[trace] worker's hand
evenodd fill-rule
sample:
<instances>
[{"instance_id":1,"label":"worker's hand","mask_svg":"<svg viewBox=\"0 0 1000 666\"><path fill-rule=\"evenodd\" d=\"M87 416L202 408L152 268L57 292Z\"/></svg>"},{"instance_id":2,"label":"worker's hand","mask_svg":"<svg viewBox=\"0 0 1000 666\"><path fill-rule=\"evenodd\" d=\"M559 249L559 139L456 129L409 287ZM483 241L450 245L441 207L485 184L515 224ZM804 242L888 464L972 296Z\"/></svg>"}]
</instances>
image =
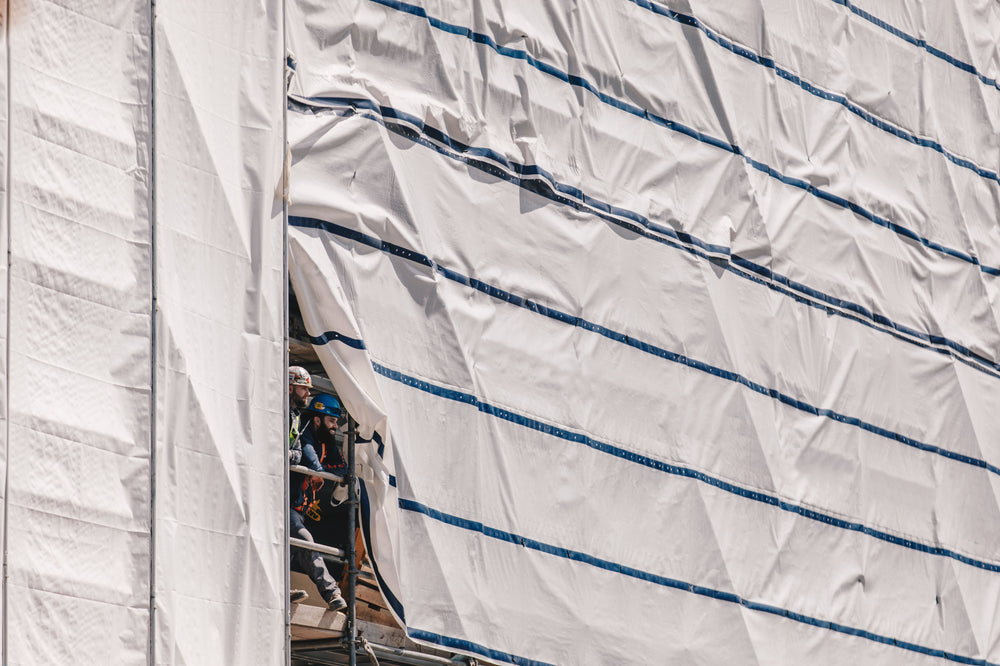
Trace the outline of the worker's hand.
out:
<instances>
[{"instance_id":1,"label":"worker's hand","mask_svg":"<svg viewBox=\"0 0 1000 666\"><path fill-rule=\"evenodd\" d=\"M313 490L314 491L318 491L324 485L324 481L322 478L313 476L314 477L310 477L310 484Z\"/></svg>"}]
</instances>

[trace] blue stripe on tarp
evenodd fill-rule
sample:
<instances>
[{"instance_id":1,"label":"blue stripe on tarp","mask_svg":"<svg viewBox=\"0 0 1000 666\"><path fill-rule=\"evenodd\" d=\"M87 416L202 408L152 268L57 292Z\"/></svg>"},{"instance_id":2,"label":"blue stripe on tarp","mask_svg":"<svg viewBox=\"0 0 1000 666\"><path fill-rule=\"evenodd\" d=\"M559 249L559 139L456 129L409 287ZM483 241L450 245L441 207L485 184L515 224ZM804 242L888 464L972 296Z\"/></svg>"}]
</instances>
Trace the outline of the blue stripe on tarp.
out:
<instances>
[{"instance_id":1,"label":"blue stripe on tarp","mask_svg":"<svg viewBox=\"0 0 1000 666\"><path fill-rule=\"evenodd\" d=\"M996 79L990 78L979 71L975 66L945 52L929 44L926 40L913 36L866 11L855 6L848 0L830 0L836 4L848 8L852 13L887 32L919 48L957 68L974 76L982 83L1000 90L1000 84Z\"/></svg>"},{"instance_id":2,"label":"blue stripe on tarp","mask_svg":"<svg viewBox=\"0 0 1000 666\"><path fill-rule=\"evenodd\" d=\"M467 640L450 637L406 626L405 610L395 593L390 589L382 575L372 548L371 529L371 507L364 481L359 477L361 526L368 549L368 557L380 589L384 597L406 629L407 634L412 638L481 655L518 666L553 666L546 663L529 659L490 648ZM396 478L390 474L389 480L392 487L396 487Z\"/></svg>"},{"instance_id":3,"label":"blue stripe on tarp","mask_svg":"<svg viewBox=\"0 0 1000 666\"><path fill-rule=\"evenodd\" d=\"M386 367L373 361L375 371L387 378L432 395L468 405L487 415L560 439L580 444L599 452L657 471L707 484L734 495L779 508L807 519L850 531L861 533L882 541L920 552L949 558L979 569L995 573L1000 572L1000 565L972 558L947 548L929 545L792 503L765 492L748 489L712 476L703 472L652 458L590 437L584 434L542 422L519 413L496 407L480 400L476 396L453 389L445 388Z\"/></svg>"},{"instance_id":4,"label":"blue stripe on tarp","mask_svg":"<svg viewBox=\"0 0 1000 666\"><path fill-rule=\"evenodd\" d=\"M380 458L384 458L384 454L385 446L382 438L377 431L374 431L372 437L369 439L358 437L356 441L360 443L375 442L377 445L377 453Z\"/></svg>"},{"instance_id":5,"label":"blue stripe on tarp","mask_svg":"<svg viewBox=\"0 0 1000 666\"><path fill-rule=\"evenodd\" d=\"M390 107L381 107L366 99L350 98L312 98L312 102L324 105L319 107L309 106L300 101L290 100L288 108L303 113L329 108L329 104L341 106L441 155L480 170L551 201L581 210L580 202L585 204L593 215L645 238L712 262L735 275L761 285L803 304L862 324L914 345L946 355L985 374L1000 378L1000 365L946 337L922 332L895 322L884 315L847 300L835 297L793 280L766 267L731 253L729 247L709 243L683 232L679 232L651 221L637 212L613 206L593 197L574 187L561 183L542 167L514 162L487 148L466 145L415 117ZM730 263L720 264L716 255L727 255ZM511 172L502 170L480 158L499 163ZM404 125L386 121L387 118L408 123ZM419 127L421 134L408 125Z\"/></svg>"},{"instance_id":6,"label":"blue stripe on tarp","mask_svg":"<svg viewBox=\"0 0 1000 666\"><path fill-rule=\"evenodd\" d=\"M487 657L496 661L500 661L518 666L554 666L551 664L515 655L490 648L467 640L450 637L419 629L407 627L406 633L409 637L453 649L469 652Z\"/></svg>"},{"instance_id":7,"label":"blue stripe on tarp","mask_svg":"<svg viewBox=\"0 0 1000 666\"><path fill-rule=\"evenodd\" d=\"M405 627L405 613L402 605L393 591L389 588L381 574L373 551L370 526L371 518L371 507L364 481L359 478L360 498L361 509L360 513L362 519L361 524L365 542L368 546L368 556L381 591L384 597Z\"/></svg>"},{"instance_id":8,"label":"blue stripe on tarp","mask_svg":"<svg viewBox=\"0 0 1000 666\"><path fill-rule=\"evenodd\" d=\"M429 16L423 8L396 0L369 0L391 9L426 19L431 26L441 31L465 37L476 43L485 45L502 56L523 61L534 68L559 80L587 91L605 104L675 132L741 157L751 167L778 181L802 190L817 198L852 212L858 216L938 253L955 258L978 267L982 272L992 275L1000 275L1000 267L986 266L974 255L942 244L922 236L908 228L879 215L848 199L816 187L807 181L785 175L774 168L745 154L738 145L702 132L601 92L587 80L577 75L569 74L532 56L525 51L499 45L487 35Z\"/></svg>"},{"instance_id":9,"label":"blue stripe on tarp","mask_svg":"<svg viewBox=\"0 0 1000 666\"><path fill-rule=\"evenodd\" d=\"M365 344L362 340L351 337L335 331L328 331L318 336L307 335L311 344L321 346L334 341L340 342L352 348L359 350L366 350ZM380 458L384 457L385 444L379 434L376 430L370 440L358 438L360 442L374 441L377 445L377 453Z\"/></svg>"},{"instance_id":10,"label":"blue stripe on tarp","mask_svg":"<svg viewBox=\"0 0 1000 666\"><path fill-rule=\"evenodd\" d=\"M307 334L311 344L321 346L336 341L340 342L352 348L359 350L367 350L363 341L340 333L335 331L328 331L318 336L314 336ZM373 432L372 440L378 444L377 451L379 458L384 457L384 444L381 437L377 432ZM359 439L358 441L364 442L371 440Z\"/></svg>"},{"instance_id":11,"label":"blue stripe on tarp","mask_svg":"<svg viewBox=\"0 0 1000 666\"><path fill-rule=\"evenodd\" d=\"M965 464L984 469L1000 477L1000 468L983 460L926 443L854 417L848 416L827 408L819 408L775 389L767 387L733 371L723 369L676 352L670 351L576 316L559 311L477 279L465 275L434 262L425 255L367 234L326 221L290 215L288 224L302 228L315 228L430 268L442 276L456 283L469 287L494 298L554 320L592 332L643 352L735 383L803 412L855 427L907 446Z\"/></svg>"},{"instance_id":12,"label":"blue stripe on tarp","mask_svg":"<svg viewBox=\"0 0 1000 666\"><path fill-rule=\"evenodd\" d=\"M332 331L327 331L318 336L308 335L310 342L314 345L323 345L333 341L338 341L350 347L360 350L364 350L365 348L363 341Z\"/></svg>"},{"instance_id":13,"label":"blue stripe on tarp","mask_svg":"<svg viewBox=\"0 0 1000 666\"><path fill-rule=\"evenodd\" d=\"M586 435L543 423L532 418L507 410L500 409L480 400L476 396L453 389L448 389L388 368L372 360L373 369L382 376L433 395L476 407L481 412L509 422L565 440L583 444L597 451L655 470L705 483L732 494L773 506L808 519L851 531L859 532L885 542L921 552L950 558L977 568L996 573L1000 571L1000 565L969 557L950 549L926 544L798 505L760 491L749 490L699 471L668 463L593 439ZM388 483L393 487L397 487L397 478L390 474Z\"/></svg>"},{"instance_id":14,"label":"blue stripe on tarp","mask_svg":"<svg viewBox=\"0 0 1000 666\"><path fill-rule=\"evenodd\" d=\"M964 664L983 666L999 666L985 660L960 655L893 638L862 629L820 619L775 606L745 599L735 593L718 590L630 567L581 552L552 545L440 511L413 500L399 498L400 509L423 515L447 525L482 534L490 538L524 547L528 549L573 561L661 586L739 605L751 610L786 618L796 622L853 636L915 652Z\"/></svg>"},{"instance_id":15,"label":"blue stripe on tarp","mask_svg":"<svg viewBox=\"0 0 1000 666\"><path fill-rule=\"evenodd\" d=\"M867 123L889 134L913 144L933 150L941 154L954 164L970 171L985 179L1000 183L1000 174L981 167L971 160L961 157L945 148L940 142L919 136L876 116L849 99L846 95L834 93L823 89L777 64L774 60L735 43L711 29L696 17L674 11L648 0L626 0L657 15L668 18L680 24L697 29L711 41L726 50L749 61L772 70L781 78L818 98L837 103Z\"/></svg>"}]
</instances>

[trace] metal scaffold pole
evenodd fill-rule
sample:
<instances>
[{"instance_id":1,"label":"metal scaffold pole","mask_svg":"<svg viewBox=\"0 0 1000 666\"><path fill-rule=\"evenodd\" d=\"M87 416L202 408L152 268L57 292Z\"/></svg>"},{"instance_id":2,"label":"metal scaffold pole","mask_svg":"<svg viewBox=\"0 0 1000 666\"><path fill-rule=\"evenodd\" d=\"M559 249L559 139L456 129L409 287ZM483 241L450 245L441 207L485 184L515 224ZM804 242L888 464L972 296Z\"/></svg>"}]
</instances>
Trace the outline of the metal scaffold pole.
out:
<instances>
[{"instance_id":1,"label":"metal scaffold pole","mask_svg":"<svg viewBox=\"0 0 1000 666\"><path fill-rule=\"evenodd\" d=\"M347 476L349 509L348 514L348 541L346 545L348 574L347 580L348 588L347 631L343 639L348 643L350 666L356 666L357 662L356 601L356 584L358 572L355 534L357 526L358 500L355 459L357 424L349 414L348 419L347 444Z\"/></svg>"}]
</instances>

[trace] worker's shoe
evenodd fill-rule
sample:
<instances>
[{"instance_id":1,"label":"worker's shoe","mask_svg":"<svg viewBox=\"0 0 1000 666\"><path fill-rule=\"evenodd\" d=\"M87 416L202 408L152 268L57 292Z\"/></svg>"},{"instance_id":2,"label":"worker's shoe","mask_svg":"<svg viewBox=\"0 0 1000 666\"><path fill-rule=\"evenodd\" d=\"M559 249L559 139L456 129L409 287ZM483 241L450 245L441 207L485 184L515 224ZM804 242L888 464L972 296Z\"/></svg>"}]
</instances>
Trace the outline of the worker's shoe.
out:
<instances>
[{"instance_id":1,"label":"worker's shoe","mask_svg":"<svg viewBox=\"0 0 1000 666\"><path fill-rule=\"evenodd\" d=\"M328 602L328 606L329 610L337 612L345 610L348 606L346 600L338 593L333 596Z\"/></svg>"},{"instance_id":2,"label":"worker's shoe","mask_svg":"<svg viewBox=\"0 0 1000 666\"><path fill-rule=\"evenodd\" d=\"M309 594L306 590L296 589L292 589L290 592L290 599L291 603L299 603L303 601L308 598Z\"/></svg>"}]
</instances>

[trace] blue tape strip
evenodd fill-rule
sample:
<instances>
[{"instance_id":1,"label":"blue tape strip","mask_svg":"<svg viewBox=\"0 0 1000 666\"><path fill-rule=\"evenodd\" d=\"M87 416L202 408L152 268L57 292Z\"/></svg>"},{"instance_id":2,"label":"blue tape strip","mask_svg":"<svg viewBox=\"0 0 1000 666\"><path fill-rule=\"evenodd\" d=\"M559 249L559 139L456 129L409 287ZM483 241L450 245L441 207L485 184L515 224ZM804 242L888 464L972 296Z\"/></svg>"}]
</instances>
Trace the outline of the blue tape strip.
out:
<instances>
[{"instance_id":1,"label":"blue tape strip","mask_svg":"<svg viewBox=\"0 0 1000 666\"><path fill-rule=\"evenodd\" d=\"M407 634L412 638L425 641L445 647L481 655L497 661L513 664L517 666L554 666L546 662L538 661L496 650L467 640L444 636L439 634L419 629L407 627Z\"/></svg>"},{"instance_id":2,"label":"blue tape strip","mask_svg":"<svg viewBox=\"0 0 1000 666\"><path fill-rule=\"evenodd\" d=\"M567 73L530 55L526 51L500 46L487 35L429 16L423 8L396 0L369 0L391 9L426 19L431 26L441 31L465 37L476 43L486 46L502 56L523 61L532 67L561 81L588 91L603 103L672 131L740 157L753 168L778 181L804 191L817 198L844 209L849 210L858 216L938 253L955 258L978 267L982 272L993 275L1000 275L1000 267L984 266L975 255L947 246L922 236L908 228L879 215L848 199L819 188L804 180L785 175L776 169L745 154L739 146L726 140L717 138L601 92L591 83L582 77Z\"/></svg>"},{"instance_id":3,"label":"blue tape strip","mask_svg":"<svg viewBox=\"0 0 1000 666\"><path fill-rule=\"evenodd\" d=\"M411 637L451 648L462 650L520 666L553 666L544 662L529 659L490 648L467 640L450 637L410 627L406 627L407 634ZM363 480L359 479L361 510L361 525L365 539L365 543L369 545L369 560L380 588L384 596L401 622L406 626L404 607L383 578L375 556L370 547L372 543L371 532L371 509L370 500ZM396 488L396 477L389 476L390 485Z\"/></svg>"},{"instance_id":4,"label":"blue tape strip","mask_svg":"<svg viewBox=\"0 0 1000 666\"><path fill-rule=\"evenodd\" d=\"M338 341L346 345L355 349L362 350L366 349L363 341L332 331L327 331L318 336L309 335L309 341L314 345L323 345L333 341Z\"/></svg>"},{"instance_id":5,"label":"blue tape strip","mask_svg":"<svg viewBox=\"0 0 1000 666\"><path fill-rule=\"evenodd\" d=\"M444 513L413 500L399 498L400 509L420 514L447 525L482 534L487 537L558 557L586 564L601 569L661 586L739 605L751 610L778 616L800 623L849 635L915 652L964 664L983 666L999 666L985 660L956 654L889 637L862 629L824 620L786 609L745 599L736 594L694 584L630 567L581 552L549 544L485 525L479 522Z\"/></svg>"},{"instance_id":6,"label":"blue tape strip","mask_svg":"<svg viewBox=\"0 0 1000 666\"><path fill-rule=\"evenodd\" d=\"M949 356L976 370L1000 379L1000 365L945 336L929 334L895 322L886 316L856 303L826 294L731 252L729 247L708 243L688 234L655 223L635 211L613 206L589 195L577 188L561 183L542 167L514 162L487 148L466 145L411 115L390 107L380 107L369 100L353 98L315 98L310 101L321 106L312 106L290 99L288 108L301 113L315 113L321 110L331 110L329 105L340 106L395 133L451 159L461 162L551 201L578 209L584 204L598 217L647 239L713 262L725 270L790 298L800 303L859 323L911 344ZM730 263L719 263L718 255L727 255ZM503 170L490 162L502 164ZM401 126L396 120L408 123Z\"/></svg>"},{"instance_id":7,"label":"blue tape strip","mask_svg":"<svg viewBox=\"0 0 1000 666\"><path fill-rule=\"evenodd\" d=\"M377 453L380 458L384 458L384 454L385 446L382 438L376 430L371 439L359 438L356 440L360 443L364 443L368 442L373 441L377 444Z\"/></svg>"},{"instance_id":8,"label":"blue tape strip","mask_svg":"<svg viewBox=\"0 0 1000 666\"><path fill-rule=\"evenodd\" d=\"M774 495L741 487L697 470L665 462L600 441L581 433L544 423L530 417L483 402L474 395L436 385L388 368L373 361L375 371L387 378L432 395L471 406L483 413L507 422L557 438L579 444L613 457L628 461L646 468L710 485L731 494L775 507L811 520L849 531L857 532L885 542L923 553L949 558L976 568L995 573L1000 572L1000 565L973 558L946 548L930 545L785 501Z\"/></svg>"},{"instance_id":9,"label":"blue tape strip","mask_svg":"<svg viewBox=\"0 0 1000 666\"><path fill-rule=\"evenodd\" d=\"M777 75L803 90L818 98L837 103L865 122L891 135L913 144L933 150L941 154L952 163L970 171L985 179L1000 183L1000 174L981 167L971 160L963 158L948 150L937 141L921 137L882 119L866 110L843 95L827 91L813 84L779 65L772 59L736 44L708 27L695 17L671 10L648 0L626 0L657 15L665 17L680 24L697 29L711 41L726 50L749 61L774 71Z\"/></svg>"},{"instance_id":10,"label":"blue tape strip","mask_svg":"<svg viewBox=\"0 0 1000 666\"><path fill-rule=\"evenodd\" d=\"M971 466L985 469L1000 477L1000 469L984 460L925 443L858 418L845 415L831 409L821 408L772 388L767 387L742 375L657 346L570 314L554 309L440 265L424 255L409 249L333 223L315 219L291 216L288 224L302 228L314 228L370 247L380 251L430 268L445 278L478 291L494 298L560 322L592 332L608 339L670 362L682 365L740 385L800 411L858 428L889 440Z\"/></svg>"},{"instance_id":11,"label":"blue tape strip","mask_svg":"<svg viewBox=\"0 0 1000 666\"><path fill-rule=\"evenodd\" d=\"M476 396L453 389L448 389L388 368L372 360L373 369L382 376L435 396L473 406L483 413L561 439L582 444L599 452L668 474L699 481L744 498L770 505L806 518L842 529L862 533L882 541L920 552L949 558L980 569L1000 574L1000 565L969 557L947 548L930 545L797 505L766 493L747 489L699 471L661 461L600 441L570 430L552 426L509 410L503 410L480 400ZM390 474L389 485L397 488L397 478Z\"/></svg>"},{"instance_id":12,"label":"blue tape strip","mask_svg":"<svg viewBox=\"0 0 1000 666\"><path fill-rule=\"evenodd\" d=\"M1000 84L996 79L990 78L979 71L976 67L929 44L926 40L915 37L875 16L855 6L848 0L830 0L836 4L843 6L857 16L908 43L924 50L960 70L973 75L983 84L1000 90Z\"/></svg>"},{"instance_id":13,"label":"blue tape strip","mask_svg":"<svg viewBox=\"0 0 1000 666\"><path fill-rule=\"evenodd\" d=\"M405 610L393 591L389 587L382 576L371 546L373 542L371 538L371 507L364 481L359 478L362 528L366 544L369 544L369 559L381 591L397 616L405 626Z\"/></svg>"}]
</instances>

